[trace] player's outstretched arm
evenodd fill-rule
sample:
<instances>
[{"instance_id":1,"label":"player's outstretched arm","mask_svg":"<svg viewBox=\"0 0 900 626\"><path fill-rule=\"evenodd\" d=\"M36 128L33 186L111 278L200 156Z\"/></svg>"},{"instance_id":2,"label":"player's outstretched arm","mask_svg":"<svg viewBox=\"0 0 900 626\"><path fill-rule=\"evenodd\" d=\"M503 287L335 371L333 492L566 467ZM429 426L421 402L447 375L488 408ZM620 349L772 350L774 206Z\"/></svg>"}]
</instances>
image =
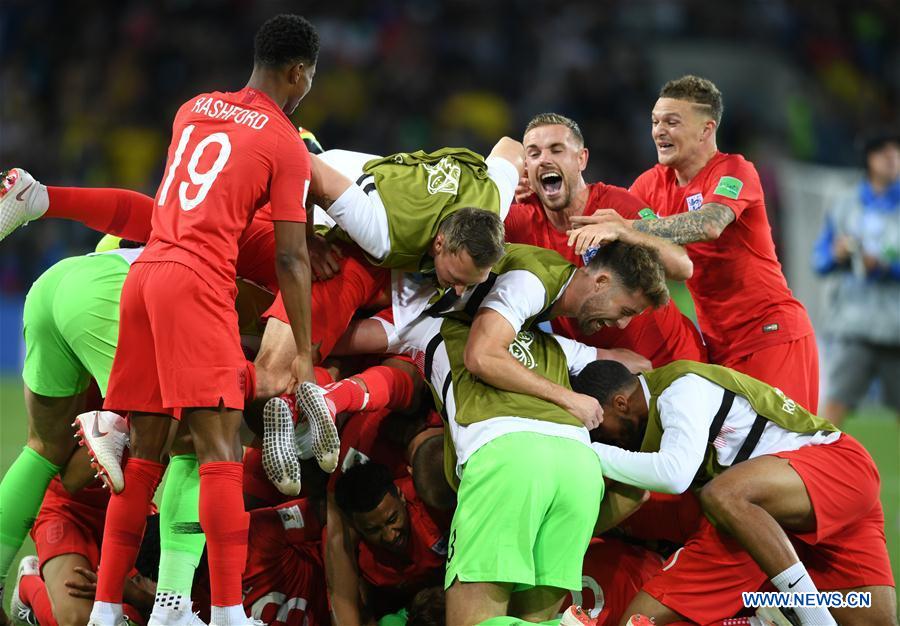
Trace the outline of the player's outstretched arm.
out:
<instances>
[{"instance_id":1,"label":"player's outstretched arm","mask_svg":"<svg viewBox=\"0 0 900 626\"><path fill-rule=\"evenodd\" d=\"M473 374L492 386L508 391L526 394L554 403L573 414L589 429L599 426L603 413L595 399L569 390L528 369L509 353L509 347L516 337L516 331L505 317L491 308L483 307L474 318L464 353L465 366Z\"/></svg>"},{"instance_id":2,"label":"player's outstretched arm","mask_svg":"<svg viewBox=\"0 0 900 626\"><path fill-rule=\"evenodd\" d=\"M574 247L575 254L582 255L591 248L618 240L633 244L643 245L654 249L659 253L667 278L674 280L687 280L693 274L693 264L683 247L667 239L641 231L634 225L634 221L625 219L621 214L613 209L601 209L590 215L571 217L572 224L579 227L569 232L569 245Z\"/></svg>"},{"instance_id":3,"label":"player's outstretched arm","mask_svg":"<svg viewBox=\"0 0 900 626\"><path fill-rule=\"evenodd\" d=\"M653 220L642 220L634 222L632 226L636 230L663 238L680 245L703 241L709 241L717 239L728 225L735 220L735 212L730 208L720 203L706 203L698 210Z\"/></svg>"},{"instance_id":4,"label":"player's outstretched arm","mask_svg":"<svg viewBox=\"0 0 900 626\"><path fill-rule=\"evenodd\" d=\"M276 250L276 274L297 349L297 355L292 369L299 382L315 380L313 369L311 342L311 273L306 238L305 224L300 222L274 221L274 227Z\"/></svg>"},{"instance_id":5,"label":"player's outstretched arm","mask_svg":"<svg viewBox=\"0 0 900 626\"><path fill-rule=\"evenodd\" d=\"M354 531L343 517L336 503L333 493L329 493L327 499L327 517L326 524L328 529L325 553L325 563L326 579L332 613L332 622L339 626L358 626L362 624L360 601L360 580L355 557L355 549L359 539Z\"/></svg>"}]
</instances>

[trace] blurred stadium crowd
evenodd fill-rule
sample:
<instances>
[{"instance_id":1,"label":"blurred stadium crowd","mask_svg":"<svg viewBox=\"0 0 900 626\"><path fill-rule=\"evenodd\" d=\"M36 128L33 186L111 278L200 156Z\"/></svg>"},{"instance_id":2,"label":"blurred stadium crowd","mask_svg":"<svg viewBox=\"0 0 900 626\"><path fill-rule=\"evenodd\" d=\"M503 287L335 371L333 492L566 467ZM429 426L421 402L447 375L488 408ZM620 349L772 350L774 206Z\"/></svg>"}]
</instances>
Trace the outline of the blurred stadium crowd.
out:
<instances>
[{"instance_id":1,"label":"blurred stadium crowd","mask_svg":"<svg viewBox=\"0 0 900 626\"><path fill-rule=\"evenodd\" d=\"M315 86L294 117L296 123L311 128L325 145L383 154L412 148L461 145L484 151L502 134L520 137L525 122L538 111L554 110L579 120L592 154L586 178L627 186L655 160L649 136L649 111L659 85L670 77L665 66L673 51L700 53L708 67L704 73L724 87L727 100L719 144L724 151L744 153L758 164L764 181L773 155L835 165L860 165L853 139L868 126L897 124L898 103L900 54L900 7L891 0L862 2L785 0L600 2L381 0L312 3L217 0L116 1L6 0L0 20L2 115L0 119L0 162L24 167L49 184L126 187L153 194L160 178L174 110L192 93L215 86L241 87L253 32L266 17L283 10L303 13L317 25L323 43ZM51 224L17 233L0 252L0 293L23 294L42 270L60 258L88 250L97 236L75 224ZM714 63L717 55L746 55L749 73L728 77Z\"/></svg>"}]
</instances>

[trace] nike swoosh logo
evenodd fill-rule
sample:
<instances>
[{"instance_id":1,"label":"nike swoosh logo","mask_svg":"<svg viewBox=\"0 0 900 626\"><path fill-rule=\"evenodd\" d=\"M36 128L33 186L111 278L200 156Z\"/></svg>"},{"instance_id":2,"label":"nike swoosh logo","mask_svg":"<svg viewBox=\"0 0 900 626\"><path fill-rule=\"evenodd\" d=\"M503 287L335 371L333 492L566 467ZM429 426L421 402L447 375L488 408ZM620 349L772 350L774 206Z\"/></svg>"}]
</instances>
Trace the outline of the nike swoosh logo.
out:
<instances>
[{"instance_id":1,"label":"nike swoosh logo","mask_svg":"<svg viewBox=\"0 0 900 626\"><path fill-rule=\"evenodd\" d=\"M791 582L788 586L789 589L791 589L801 581L805 576L802 576L792 583Z\"/></svg>"},{"instance_id":2,"label":"nike swoosh logo","mask_svg":"<svg viewBox=\"0 0 900 626\"><path fill-rule=\"evenodd\" d=\"M92 428L92 437L101 437L106 436L109 432L100 432L98 424L99 420L95 418Z\"/></svg>"},{"instance_id":3,"label":"nike swoosh logo","mask_svg":"<svg viewBox=\"0 0 900 626\"><path fill-rule=\"evenodd\" d=\"M34 183L32 182L15 196L18 201L23 201L23 196Z\"/></svg>"}]
</instances>

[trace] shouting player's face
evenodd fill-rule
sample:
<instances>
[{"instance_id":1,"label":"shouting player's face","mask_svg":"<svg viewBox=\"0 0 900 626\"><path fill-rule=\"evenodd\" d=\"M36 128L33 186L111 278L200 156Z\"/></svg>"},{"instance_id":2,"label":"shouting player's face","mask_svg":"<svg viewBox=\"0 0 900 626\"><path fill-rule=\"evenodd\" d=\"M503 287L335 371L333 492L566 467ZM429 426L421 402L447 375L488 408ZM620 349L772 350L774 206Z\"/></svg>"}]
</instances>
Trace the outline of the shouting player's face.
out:
<instances>
[{"instance_id":1,"label":"shouting player's face","mask_svg":"<svg viewBox=\"0 0 900 626\"><path fill-rule=\"evenodd\" d=\"M649 306L649 302L642 292L628 292L617 278L600 270L588 285L590 291L582 300L576 318L582 333L586 335L594 334L604 327L615 327L623 329L628 325L633 317L639 314Z\"/></svg>"},{"instance_id":2,"label":"shouting player's face","mask_svg":"<svg viewBox=\"0 0 900 626\"><path fill-rule=\"evenodd\" d=\"M371 511L364 513L353 513L354 524L366 542L373 546L393 552L403 552L408 544L409 532L409 517L404 498L402 494L395 494L388 492L377 507Z\"/></svg>"},{"instance_id":3,"label":"shouting player's face","mask_svg":"<svg viewBox=\"0 0 900 626\"><path fill-rule=\"evenodd\" d=\"M704 156L709 147L708 141L715 128L715 121L708 115L708 107L690 102L671 98L660 98L656 103L651 114L652 124L652 135L656 148L659 163L677 169L686 168Z\"/></svg>"},{"instance_id":4,"label":"shouting player's face","mask_svg":"<svg viewBox=\"0 0 900 626\"><path fill-rule=\"evenodd\" d=\"M552 211L564 210L571 204L573 194L584 184L580 177L587 164L588 152L578 141L568 127L561 125L547 125L534 128L526 133L523 140L526 152L525 166L530 186L535 192L543 206Z\"/></svg>"},{"instance_id":5,"label":"shouting player's face","mask_svg":"<svg viewBox=\"0 0 900 626\"><path fill-rule=\"evenodd\" d=\"M451 253L444 244L441 233L436 239L434 247L434 257L435 271L438 283L443 288L452 288L459 296L470 286L478 284L486 280L491 268L477 268L469 253L464 250L460 250Z\"/></svg>"}]
</instances>

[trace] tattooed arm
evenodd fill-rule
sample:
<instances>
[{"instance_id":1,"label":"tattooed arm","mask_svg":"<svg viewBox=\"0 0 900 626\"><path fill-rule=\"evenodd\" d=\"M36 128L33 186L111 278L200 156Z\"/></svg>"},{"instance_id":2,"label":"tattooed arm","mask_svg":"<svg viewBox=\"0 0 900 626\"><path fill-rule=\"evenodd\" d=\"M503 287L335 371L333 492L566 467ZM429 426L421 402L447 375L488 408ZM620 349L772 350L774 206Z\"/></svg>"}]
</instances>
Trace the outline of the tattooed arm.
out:
<instances>
[{"instance_id":1,"label":"tattooed arm","mask_svg":"<svg viewBox=\"0 0 900 626\"><path fill-rule=\"evenodd\" d=\"M640 220L632 222L633 228L638 231L651 234L668 240L676 244L682 245L702 241L708 241L717 239L728 225L735 220L735 215L731 208L719 203L706 203L698 210L654 220Z\"/></svg>"}]
</instances>

